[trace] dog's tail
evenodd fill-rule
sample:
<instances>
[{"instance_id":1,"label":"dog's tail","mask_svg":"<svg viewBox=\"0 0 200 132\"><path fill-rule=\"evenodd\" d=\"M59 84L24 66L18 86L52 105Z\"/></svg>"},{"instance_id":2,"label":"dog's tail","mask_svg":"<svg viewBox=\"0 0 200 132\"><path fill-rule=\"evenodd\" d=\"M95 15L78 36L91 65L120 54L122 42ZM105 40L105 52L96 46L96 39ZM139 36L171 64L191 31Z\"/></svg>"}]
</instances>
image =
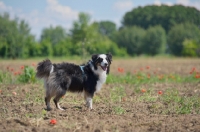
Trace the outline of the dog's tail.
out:
<instances>
[{"instance_id":1,"label":"dog's tail","mask_svg":"<svg viewBox=\"0 0 200 132\"><path fill-rule=\"evenodd\" d=\"M53 66L50 60L48 59L47 59L43 61L39 63L38 62L36 77L41 78L45 78L49 76L50 72L53 72Z\"/></svg>"}]
</instances>

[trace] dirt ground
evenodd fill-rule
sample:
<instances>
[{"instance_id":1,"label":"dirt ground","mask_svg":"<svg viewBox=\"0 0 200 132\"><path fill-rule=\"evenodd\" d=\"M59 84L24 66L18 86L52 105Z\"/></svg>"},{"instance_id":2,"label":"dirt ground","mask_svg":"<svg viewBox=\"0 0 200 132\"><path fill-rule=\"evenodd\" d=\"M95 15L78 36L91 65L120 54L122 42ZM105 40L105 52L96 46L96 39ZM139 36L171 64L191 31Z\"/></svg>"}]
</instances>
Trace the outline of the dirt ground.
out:
<instances>
[{"instance_id":1,"label":"dirt ground","mask_svg":"<svg viewBox=\"0 0 200 132\"><path fill-rule=\"evenodd\" d=\"M42 82L38 82L33 84L0 84L0 131L5 132L12 132L16 131L29 132L49 132L47 131L53 132L57 131L60 132L64 131L83 132L108 132L112 131L116 132L118 131L122 132L126 131L143 132L149 131L156 132L154 131L170 132L191 131L196 132L200 131L200 114L195 113L187 114L177 114L173 113L167 114L161 114L164 109L156 111L152 111L151 106L155 104L159 104L161 102L154 102L138 101L137 98L142 95L134 92L135 85L129 84L105 84L99 93L96 93L93 104L94 110L89 110L85 107L82 95L69 93L61 99L61 106L66 107L65 111L57 110L51 101L52 110L48 112L44 110L45 106L44 101L44 91ZM153 58L145 59L141 59L129 59L113 61L111 69L111 74L120 75L117 70L119 67L124 68L125 72L129 72L133 73L136 69L138 71L147 66L151 68L152 72L156 72L160 74L169 74L169 73L187 76L192 68L200 69L200 61L197 59L165 59L161 58L151 59ZM197 83L163 83L143 84L139 87L153 87L155 91L160 90L166 91L164 90L171 88L175 88L180 91L180 93L186 96L200 96L200 81ZM7 66L17 68L24 64L28 65L37 64L38 60L24 61L17 60L13 61L2 61L0 64L0 69L5 71ZM126 95L124 98L119 101L112 101L110 95L111 90L119 86L124 88ZM124 110L116 112L114 108L118 108L119 105ZM56 124L49 124L52 119L56 119Z\"/></svg>"}]
</instances>

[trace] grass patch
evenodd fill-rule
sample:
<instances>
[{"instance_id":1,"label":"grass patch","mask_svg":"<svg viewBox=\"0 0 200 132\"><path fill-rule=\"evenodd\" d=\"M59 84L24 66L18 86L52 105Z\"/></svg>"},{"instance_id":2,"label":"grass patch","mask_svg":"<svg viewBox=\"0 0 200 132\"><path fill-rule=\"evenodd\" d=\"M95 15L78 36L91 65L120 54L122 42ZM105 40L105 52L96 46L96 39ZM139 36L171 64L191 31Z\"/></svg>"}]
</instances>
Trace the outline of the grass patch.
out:
<instances>
[{"instance_id":1,"label":"grass patch","mask_svg":"<svg viewBox=\"0 0 200 132\"><path fill-rule=\"evenodd\" d=\"M121 102L122 98L126 96L126 95L124 87L120 86L122 87L116 87L111 89L110 92L110 98L112 102Z\"/></svg>"},{"instance_id":2,"label":"grass patch","mask_svg":"<svg viewBox=\"0 0 200 132\"><path fill-rule=\"evenodd\" d=\"M113 107L113 112L118 115L125 114L126 112L124 108L120 106L117 106Z\"/></svg>"}]
</instances>

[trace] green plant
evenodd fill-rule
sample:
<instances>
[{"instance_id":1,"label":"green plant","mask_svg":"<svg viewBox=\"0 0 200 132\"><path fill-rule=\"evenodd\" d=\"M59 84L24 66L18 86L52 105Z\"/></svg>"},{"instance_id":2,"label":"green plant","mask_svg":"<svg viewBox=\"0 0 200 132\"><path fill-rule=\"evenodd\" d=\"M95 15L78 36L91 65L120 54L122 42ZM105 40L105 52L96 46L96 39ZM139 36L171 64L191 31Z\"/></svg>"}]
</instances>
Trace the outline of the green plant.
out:
<instances>
[{"instance_id":1,"label":"green plant","mask_svg":"<svg viewBox=\"0 0 200 132\"><path fill-rule=\"evenodd\" d=\"M0 71L0 83L4 83L4 84L8 83L12 83L13 81L11 74L8 72L6 72Z\"/></svg>"},{"instance_id":2,"label":"green plant","mask_svg":"<svg viewBox=\"0 0 200 132\"><path fill-rule=\"evenodd\" d=\"M35 78L36 73L33 67L25 66L22 74L18 76L18 81L24 83L32 83L36 82L36 76Z\"/></svg>"}]
</instances>

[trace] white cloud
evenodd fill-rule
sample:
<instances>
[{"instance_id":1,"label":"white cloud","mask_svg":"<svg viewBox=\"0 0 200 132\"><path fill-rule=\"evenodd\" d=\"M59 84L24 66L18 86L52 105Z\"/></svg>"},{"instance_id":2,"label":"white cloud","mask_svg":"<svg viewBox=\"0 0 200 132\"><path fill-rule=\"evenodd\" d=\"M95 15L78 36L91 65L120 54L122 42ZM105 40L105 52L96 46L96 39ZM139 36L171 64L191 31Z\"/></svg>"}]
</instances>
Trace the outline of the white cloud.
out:
<instances>
[{"instance_id":1,"label":"white cloud","mask_svg":"<svg viewBox=\"0 0 200 132\"><path fill-rule=\"evenodd\" d=\"M0 12L8 11L12 11L12 7L6 6L1 0L0 3Z\"/></svg>"},{"instance_id":2,"label":"white cloud","mask_svg":"<svg viewBox=\"0 0 200 132\"><path fill-rule=\"evenodd\" d=\"M194 1L188 0L176 0L176 3L179 4L186 6L191 6L197 8L199 11L200 9L200 1L198 0L192 0Z\"/></svg>"},{"instance_id":3,"label":"white cloud","mask_svg":"<svg viewBox=\"0 0 200 132\"><path fill-rule=\"evenodd\" d=\"M170 6L173 6L173 3L169 2L167 2L163 4Z\"/></svg>"},{"instance_id":4,"label":"white cloud","mask_svg":"<svg viewBox=\"0 0 200 132\"><path fill-rule=\"evenodd\" d=\"M78 17L78 11L76 11L72 9L68 6L64 6L59 4L57 0L47 0L47 5L44 13L37 10L34 10L30 12L25 12L19 9L10 7L10 6L5 5L1 0L0 3L0 13L7 12L10 14L10 18L13 19L17 16L20 19L27 21L31 29L31 31L38 39L43 28L48 27L51 25L53 26L60 25L65 28L68 29L71 27L73 21L77 19Z\"/></svg>"},{"instance_id":5,"label":"white cloud","mask_svg":"<svg viewBox=\"0 0 200 132\"><path fill-rule=\"evenodd\" d=\"M128 1L130 0L126 1L119 1L114 4L114 9L121 11L124 11L129 10L133 8L133 4L132 1Z\"/></svg>"},{"instance_id":6,"label":"white cloud","mask_svg":"<svg viewBox=\"0 0 200 132\"><path fill-rule=\"evenodd\" d=\"M167 2L162 2L159 0L155 0L154 3L154 5L161 6L163 4L168 6L172 6L173 4L171 2L165 1Z\"/></svg>"},{"instance_id":7,"label":"white cloud","mask_svg":"<svg viewBox=\"0 0 200 132\"><path fill-rule=\"evenodd\" d=\"M177 4L181 4L185 6L188 6L190 2L189 0L177 0Z\"/></svg>"},{"instance_id":8,"label":"white cloud","mask_svg":"<svg viewBox=\"0 0 200 132\"><path fill-rule=\"evenodd\" d=\"M154 5L160 6L161 4L160 0L155 0L154 3Z\"/></svg>"},{"instance_id":9,"label":"white cloud","mask_svg":"<svg viewBox=\"0 0 200 132\"><path fill-rule=\"evenodd\" d=\"M67 19L76 19L78 15L78 12L73 10L68 6L64 6L59 4L57 1L58 0L47 0L47 6L46 11L53 16L58 16L62 19L66 20Z\"/></svg>"}]
</instances>

